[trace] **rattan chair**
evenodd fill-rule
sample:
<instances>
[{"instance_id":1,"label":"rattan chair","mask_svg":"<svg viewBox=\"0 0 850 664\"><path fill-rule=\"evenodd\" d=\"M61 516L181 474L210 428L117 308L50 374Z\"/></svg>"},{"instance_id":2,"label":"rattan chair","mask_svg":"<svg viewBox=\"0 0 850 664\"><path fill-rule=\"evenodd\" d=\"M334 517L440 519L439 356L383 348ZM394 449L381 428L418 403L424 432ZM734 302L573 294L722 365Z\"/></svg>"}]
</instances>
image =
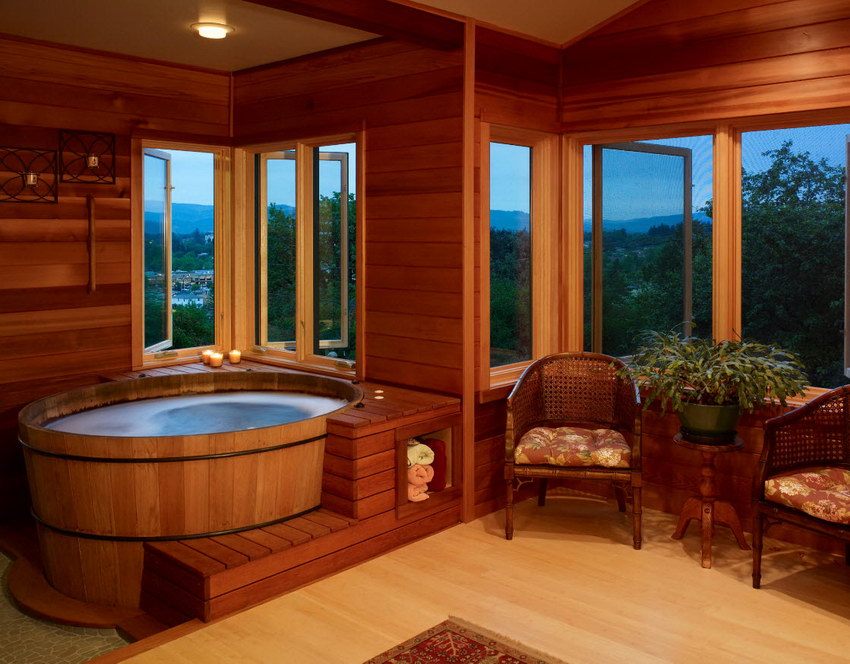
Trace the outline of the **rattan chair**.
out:
<instances>
[{"instance_id":1,"label":"rattan chair","mask_svg":"<svg viewBox=\"0 0 850 664\"><path fill-rule=\"evenodd\" d=\"M794 410L765 422L764 442L754 483L753 506L753 588L760 588L763 539L766 528L774 524L789 523L817 533L842 539L845 543L846 560L850 563L850 525L833 519L848 521L850 513L846 492L850 483L850 386L843 386L830 391Z\"/></svg>"},{"instance_id":2,"label":"rattan chair","mask_svg":"<svg viewBox=\"0 0 850 664\"><path fill-rule=\"evenodd\" d=\"M525 370L507 400L505 479L507 486L505 537L510 540L513 535L513 501L515 481L539 479L538 505L545 505L548 479L600 480L613 483L620 511L625 511L627 494L631 495L634 549L641 547L641 452L640 397L633 381L616 377L615 370L623 364L611 356L589 353L560 353L537 360ZM548 447L545 452L535 448L532 460L525 452L542 431L537 427L544 427L543 435L559 436L552 440L563 441L573 438L574 428L593 431L608 430L618 431L629 450L624 450L621 442L614 457L610 457L604 443L606 434L594 434L604 445L591 454L586 445L580 445L578 455L571 449L562 454L558 444ZM571 427L566 433L556 433L559 427ZM540 455L546 455L546 462L539 463Z\"/></svg>"}]
</instances>

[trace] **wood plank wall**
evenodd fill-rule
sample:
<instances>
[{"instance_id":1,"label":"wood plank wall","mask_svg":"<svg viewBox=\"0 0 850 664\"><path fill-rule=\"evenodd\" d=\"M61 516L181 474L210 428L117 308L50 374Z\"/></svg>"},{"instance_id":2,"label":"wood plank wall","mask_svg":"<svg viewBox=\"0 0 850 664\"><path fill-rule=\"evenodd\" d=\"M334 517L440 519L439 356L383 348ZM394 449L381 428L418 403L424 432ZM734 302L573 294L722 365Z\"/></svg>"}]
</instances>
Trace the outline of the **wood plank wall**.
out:
<instances>
[{"instance_id":1,"label":"wood plank wall","mask_svg":"<svg viewBox=\"0 0 850 664\"><path fill-rule=\"evenodd\" d=\"M234 76L235 136L239 144L312 137L365 129L365 224L366 256L357 258L365 264L365 330L358 324L358 343L366 344L365 379L457 394L462 390L462 171L462 117L463 53L439 51L400 42L379 40L320 55L238 73Z\"/></svg>"},{"instance_id":2,"label":"wood plank wall","mask_svg":"<svg viewBox=\"0 0 850 664\"><path fill-rule=\"evenodd\" d=\"M709 3L652 0L564 51L562 125L565 132L697 121L850 106L850 4L841 0L715 0Z\"/></svg>"},{"instance_id":3,"label":"wood plank wall","mask_svg":"<svg viewBox=\"0 0 850 664\"><path fill-rule=\"evenodd\" d=\"M478 26L476 30L475 105L476 127L483 123L558 133L559 129L559 84L561 51L557 48ZM504 455L505 399L476 404L475 429L475 514L483 515L503 506L505 492L503 475ZM481 208L476 187L475 222L475 240L476 274L481 275L481 234L490 232L482 227ZM480 357L481 306L475 306L476 347L475 362L475 377L480 380ZM479 304L482 297L489 297L489 288L477 277L475 296ZM480 134L476 131L476 155L481 153ZM476 163L476 183L480 182L480 164ZM477 381L478 396L487 389Z\"/></svg>"},{"instance_id":4,"label":"wood plank wall","mask_svg":"<svg viewBox=\"0 0 850 664\"><path fill-rule=\"evenodd\" d=\"M0 202L0 375L0 516L18 513L29 505L16 436L16 418L19 407L41 396L97 381L97 374L131 367L130 292L130 133L136 130L153 130L181 134L229 137L229 75L179 67L1 37L0 146L58 149L58 129L116 133L116 181L115 185L60 184L57 204ZM96 197L97 288L88 294L87 193Z\"/></svg>"}]
</instances>

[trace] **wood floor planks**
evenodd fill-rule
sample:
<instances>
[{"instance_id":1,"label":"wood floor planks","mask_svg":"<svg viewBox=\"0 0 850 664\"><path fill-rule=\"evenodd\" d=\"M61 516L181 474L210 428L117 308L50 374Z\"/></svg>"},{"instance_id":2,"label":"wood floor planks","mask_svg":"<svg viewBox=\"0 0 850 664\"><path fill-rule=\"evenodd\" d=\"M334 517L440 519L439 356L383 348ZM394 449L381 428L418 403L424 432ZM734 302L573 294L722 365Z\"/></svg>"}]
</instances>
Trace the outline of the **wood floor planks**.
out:
<instances>
[{"instance_id":1,"label":"wood floor planks","mask_svg":"<svg viewBox=\"0 0 850 664\"><path fill-rule=\"evenodd\" d=\"M689 534L681 542L670 538L676 517L651 510L646 511L644 549L635 552L629 545L629 520L610 503L554 497L544 509L529 500L517 507L517 529L513 542L504 540L502 513L454 527L207 626L126 661L136 664L184 664L225 659L233 664L257 664L280 661L302 664L357 664L454 615L575 664L652 664L709 661L715 664L800 663L829 664L846 659L850 646L850 603L846 602L850 570L839 558L768 540L764 588L757 591L750 587L750 553L739 549L722 527L715 538L715 565L710 571L699 567L699 537Z\"/></svg>"}]
</instances>

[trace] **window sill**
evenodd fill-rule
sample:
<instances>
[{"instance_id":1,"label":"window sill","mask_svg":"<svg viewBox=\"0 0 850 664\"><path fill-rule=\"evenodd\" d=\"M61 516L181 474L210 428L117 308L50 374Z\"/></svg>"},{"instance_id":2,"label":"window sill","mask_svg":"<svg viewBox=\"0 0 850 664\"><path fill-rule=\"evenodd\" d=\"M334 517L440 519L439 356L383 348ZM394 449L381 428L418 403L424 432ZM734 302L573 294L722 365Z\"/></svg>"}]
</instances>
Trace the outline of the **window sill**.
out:
<instances>
[{"instance_id":1,"label":"window sill","mask_svg":"<svg viewBox=\"0 0 850 664\"><path fill-rule=\"evenodd\" d=\"M246 352L242 354L243 359L249 359L258 363L273 366L283 367L297 371L315 373L332 377L340 378L346 380L356 380L357 377L355 369L348 369L336 368L328 364L317 362L313 363L305 361L299 362L267 353Z\"/></svg>"}]
</instances>

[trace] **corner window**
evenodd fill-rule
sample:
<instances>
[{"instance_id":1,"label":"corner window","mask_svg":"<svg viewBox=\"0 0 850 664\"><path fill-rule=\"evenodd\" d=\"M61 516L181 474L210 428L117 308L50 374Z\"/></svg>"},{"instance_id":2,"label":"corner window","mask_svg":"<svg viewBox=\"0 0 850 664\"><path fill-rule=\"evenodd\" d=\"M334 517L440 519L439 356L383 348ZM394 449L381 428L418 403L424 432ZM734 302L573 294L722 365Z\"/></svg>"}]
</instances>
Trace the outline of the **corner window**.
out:
<instances>
[{"instance_id":1,"label":"corner window","mask_svg":"<svg viewBox=\"0 0 850 664\"><path fill-rule=\"evenodd\" d=\"M741 136L742 172L742 335L768 343L773 343L799 354L812 385L831 388L847 384L850 364L850 343L847 332L850 316L847 305L848 269L846 198L849 124L744 132Z\"/></svg>"},{"instance_id":2,"label":"corner window","mask_svg":"<svg viewBox=\"0 0 850 664\"><path fill-rule=\"evenodd\" d=\"M141 343L144 362L197 355L197 349L218 343L216 307L217 241L221 203L218 176L224 154L221 149L202 149L191 146L145 142L142 147L142 273L143 294Z\"/></svg>"},{"instance_id":3,"label":"corner window","mask_svg":"<svg viewBox=\"0 0 850 664\"><path fill-rule=\"evenodd\" d=\"M682 138L586 146L585 151L584 227L585 281L585 349L616 356L625 356L633 352L643 331L679 329L686 333L711 338L712 270L712 136Z\"/></svg>"},{"instance_id":4,"label":"corner window","mask_svg":"<svg viewBox=\"0 0 850 664\"><path fill-rule=\"evenodd\" d=\"M490 367L497 367L530 360L532 356L532 246L531 242L532 218L531 192L533 147L523 145L514 145L493 141L490 144L490 208L489 212L490 268Z\"/></svg>"},{"instance_id":5,"label":"corner window","mask_svg":"<svg viewBox=\"0 0 850 664\"><path fill-rule=\"evenodd\" d=\"M256 206L255 342L258 350L288 360L353 369L356 351L355 301L356 283L356 143L352 141L321 141L298 143L254 154Z\"/></svg>"},{"instance_id":6,"label":"corner window","mask_svg":"<svg viewBox=\"0 0 850 664\"><path fill-rule=\"evenodd\" d=\"M492 126L482 123L481 242L482 290L480 382L485 389L517 378L529 361L554 351L558 324L555 300L558 244L556 240L556 222L559 208L557 176L558 168L558 140L556 136L522 129Z\"/></svg>"}]
</instances>

